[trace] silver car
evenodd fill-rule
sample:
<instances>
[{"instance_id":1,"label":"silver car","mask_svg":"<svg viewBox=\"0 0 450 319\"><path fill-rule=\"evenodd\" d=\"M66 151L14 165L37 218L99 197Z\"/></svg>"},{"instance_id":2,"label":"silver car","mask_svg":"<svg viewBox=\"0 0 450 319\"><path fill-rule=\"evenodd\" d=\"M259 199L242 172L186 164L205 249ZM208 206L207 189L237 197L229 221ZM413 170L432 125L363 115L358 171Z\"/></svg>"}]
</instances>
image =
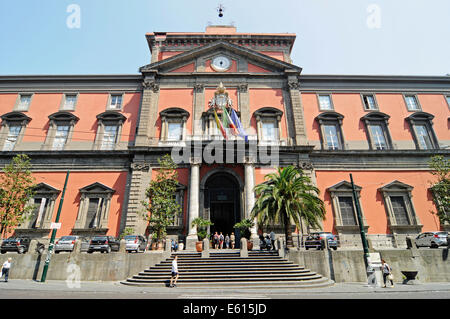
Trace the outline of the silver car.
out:
<instances>
[{"instance_id":1,"label":"silver car","mask_svg":"<svg viewBox=\"0 0 450 319\"><path fill-rule=\"evenodd\" d=\"M136 253L141 252L145 252L147 244L146 240L143 236L139 235L128 235L123 238L126 242L126 251L128 252L135 251Z\"/></svg>"},{"instance_id":2,"label":"silver car","mask_svg":"<svg viewBox=\"0 0 450 319\"><path fill-rule=\"evenodd\" d=\"M440 231L438 232L425 232L418 235L415 240L415 244L417 248L420 247L426 247L437 248L440 246L447 246L448 244L448 234L449 233Z\"/></svg>"},{"instance_id":3,"label":"silver car","mask_svg":"<svg viewBox=\"0 0 450 319\"><path fill-rule=\"evenodd\" d=\"M79 238L79 236L62 236L56 243L55 245L55 249L54 250L56 254L62 251L69 251L69 252L73 251L75 244L76 240L80 239Z\"/></svg>"}]
</instances>

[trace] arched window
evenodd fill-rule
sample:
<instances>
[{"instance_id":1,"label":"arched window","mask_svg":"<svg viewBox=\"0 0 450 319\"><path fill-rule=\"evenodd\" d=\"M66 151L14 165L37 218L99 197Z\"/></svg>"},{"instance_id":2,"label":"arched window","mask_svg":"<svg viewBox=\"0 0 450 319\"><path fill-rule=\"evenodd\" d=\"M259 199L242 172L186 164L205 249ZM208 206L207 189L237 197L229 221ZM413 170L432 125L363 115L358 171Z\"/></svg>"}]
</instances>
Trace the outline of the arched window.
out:
<instances>
[{"instance_id":1,"label":"arched window","mask_svg":"<svg viewBox=\"0 0 450 319\"><path fill-rule=\"evenodd\" d=\"M62 111L51 114L49 117L50 122L46 140L45 141L43 147L44 150L64 150L66 146L70 141L72 136L75 124L78 122L79 118L71 113L66 111Z\"/></svg>"},{"instance_id":2,"label":"arched window","mask_svg":"<svg viewBox=\"0 0 450 319\"><path fill-rule=\"evenodd\" d=\"M361 118L365 125L369 143L370 150L389 150L393 148L392 140L388 129L388 125L389 115L380 112L374 111L376 112L371 112Z\"/></svg>"},{"instance_id":3,"label":"arched window","mask_svg":"<svg viewBox=\"0 0 450 319\"><path fill-rule=\"evenodd\" d=\"M406 119L410 126L411 131L413 135L414 140L417 149L439 149L439 144L437 138L433 129L433 121L434 116L428 113L422 112L416 112L407 118Z\"/></svg>"},{"instance_id":4,"label":"arched window","mask_svg":"<svg viewBox=\"0 0 450 319\"><path fill-rule=\"evenodd\" d=\"M3 151L13 151L18 143L22 140L27 125L31 120L31 118L20 112L14 111L1 116L2 122L1 121L0 138L0 146Z\"/></svg>"},{"instance_id":5,"label":"arched window","mask_svg":"<svg viewBox=\"0 0 450 319\"><path fill-rule=\"evenodd\" d=\"M345 149L345 144L343 135L342 130L342 121L344 116L336 112L331 111L327 112L324 112L317 116L316 120L319 124L321 137L322 149L333 150L341 150Z\"/></svg>"},{"instance_id":6,"label":"arched window","mask_svg":"<svg viewBox=\"0 0 450 319\"><path fill-rule=\"evenodd\" d=\"M165 143L176 142L182 141L186 139L186 122L189 116L189 112L181 108L170 108L164 110L160 112L161 126L161 132L160 141Z\"/></svg>"},{"instance_id":7,"label":"arched window","mask_svg":"<svg viewBox=\"0 0 450 319\"><path fill-rule=\"evenodd\" d=\"M283 114L281 110L271 107L263 107L254 112L254 114L256 121L257 129L258 141L265 143L274 143L278 144L281 138L281 118Z\"/></svg>"},{"instance_id":8,"label":"arched window","mask_svg":"<svg viewBox=\"0 0 450 319\"><path fill-rule=\"evenodd\" d=\"M120 113L113 111L106 111L96 116L98 121L97 132L96 137L94 143L94 150L114 150L119 142L122 130L122 126L126 119L126 117Z\"/></svg>"}]
</instances>

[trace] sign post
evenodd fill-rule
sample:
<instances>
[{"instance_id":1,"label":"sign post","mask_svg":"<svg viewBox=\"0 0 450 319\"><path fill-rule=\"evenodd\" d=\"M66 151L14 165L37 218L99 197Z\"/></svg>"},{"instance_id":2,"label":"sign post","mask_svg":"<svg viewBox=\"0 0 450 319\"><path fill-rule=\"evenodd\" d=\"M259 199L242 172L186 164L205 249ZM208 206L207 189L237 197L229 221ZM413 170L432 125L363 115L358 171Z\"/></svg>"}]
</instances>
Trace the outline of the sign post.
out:
<instances>
[{"instance_id":1,"label":"sign post","mask_svg":"<svg viewBox=\"0 0 450 319\"><path fill-rule=\"evenodd\" d=\"M70 171L67 171L63 190L59 205L55 222L51 224L52 232L51 238L45 262L41 279L41 282L45 282L48 269L53 251L53 248L57 230L61 228L61 223L59 223L60 214L61 212L64 199L65 192L67 184Z\"/></svg>"}]
</instances>

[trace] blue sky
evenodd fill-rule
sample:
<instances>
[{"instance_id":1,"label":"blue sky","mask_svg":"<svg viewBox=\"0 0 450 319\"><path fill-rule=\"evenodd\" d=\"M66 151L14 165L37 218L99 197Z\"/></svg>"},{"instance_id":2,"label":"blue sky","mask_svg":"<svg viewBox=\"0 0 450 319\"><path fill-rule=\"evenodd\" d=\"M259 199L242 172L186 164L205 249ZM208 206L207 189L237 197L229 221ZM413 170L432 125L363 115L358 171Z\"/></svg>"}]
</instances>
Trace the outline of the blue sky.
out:
<instances>
[{"instance_id":1,"label":"blue sky","mask_svg":"<svg viewBox=\"0 0 450 319\"><path fill-rule=\"evenodd\" d=\"M150 55L144 33L156 31L179 32L203 32L208 24L234 24L239 32L295 33L297 37L292 53L293 63L303 68L303 74L445 75L450 73L450 1L443 0L267 0L109 0L0 0L0 75L49 74L137 74L140 66L150 63ZM80 28L71 28L66 24L73 11L67 12L67 8L73 4L78 5L80 10ZM218 18L216 9L220 2L225 7L224 18Z\"/></svg>"}]
</instances>

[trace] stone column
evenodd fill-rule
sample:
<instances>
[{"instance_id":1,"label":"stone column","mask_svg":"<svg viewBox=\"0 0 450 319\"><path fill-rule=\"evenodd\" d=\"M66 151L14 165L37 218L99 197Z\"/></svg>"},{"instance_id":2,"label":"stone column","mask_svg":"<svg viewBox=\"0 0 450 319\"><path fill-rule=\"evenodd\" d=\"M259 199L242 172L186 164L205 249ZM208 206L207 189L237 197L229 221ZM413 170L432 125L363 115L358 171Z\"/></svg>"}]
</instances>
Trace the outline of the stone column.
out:
<instances>
[{"instance_id":1,"label":"stone column","mask_svg":"<svg viewBox=\"0 0 450 319\"><path fill-rule=\"evenodd\" d=\"M302 104L301 97L299 89L300 85L296 76L288 76L288 84L287 88L289 95L292 113L294 121L295 141L297 145L307 145L308 143L306 133L306 129Z\"/></svg>"},{"instance_id":2,"label":"stone column","mask_svg":"<svg viewBox=\"0 0 450 319\"><path fill-rule=\"evenodd\" d=\"M196 226L192 227L191 225L193 220L199 216L199 187L200 163L194 162L191 165L190 179L189 192L189 213L188 224L187 226L189 230L188 235L186 239L186 250L195 250L195 244L198 240L197 234L197 230Z\"/></svg>"},{"instance_id":3,"label":"stone column","mask_svg":"<svg viewBox=\"0 0 450 319\"><path fill-rule=\"evenodd\" d=\"M254 168L253 164L247 161L245 164L245 209L246 207L245 214L245 218L250 218L251 212L255 203L254 184ZM257 230L256 219L254 221L255 225L251 229L251 235L250 240L253 240L254 248L257 249L259 248L259 239L257 234Z\"/></svg>"}]
</instances>

